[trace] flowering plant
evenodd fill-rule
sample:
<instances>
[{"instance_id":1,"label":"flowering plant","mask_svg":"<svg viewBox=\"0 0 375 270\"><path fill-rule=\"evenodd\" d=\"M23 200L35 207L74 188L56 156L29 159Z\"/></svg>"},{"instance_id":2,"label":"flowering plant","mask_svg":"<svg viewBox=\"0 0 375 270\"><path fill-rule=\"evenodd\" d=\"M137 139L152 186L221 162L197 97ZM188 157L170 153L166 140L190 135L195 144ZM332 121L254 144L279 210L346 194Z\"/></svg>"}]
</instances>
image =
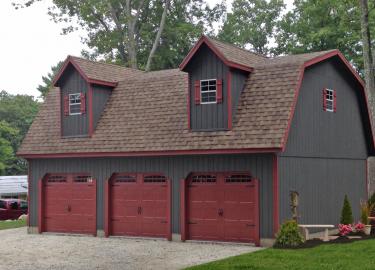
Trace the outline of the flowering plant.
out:
<instances>
[{"instance_id":1,"label":"flowering plant","mask_svg":"<svg viewBox=\"0 0 375 270\"><path fill-rule=\"evenodd\" d=\"M339 233L341 236L345 236L350 233L353 232L353 228L352 225L348 224L340 224L338 225Z\"/></svg>"},{"instance_id":2,"label":"flowering plant","mask_svg":"<svg viewBox=\"0 0 375 270\"><path fill-rule=\"evenodd\" d=\"M355 225L355 226L354 228L356 232L363 232L365 228L365 225L363 223L359 222Z\"/></svg>"}]
</instances>

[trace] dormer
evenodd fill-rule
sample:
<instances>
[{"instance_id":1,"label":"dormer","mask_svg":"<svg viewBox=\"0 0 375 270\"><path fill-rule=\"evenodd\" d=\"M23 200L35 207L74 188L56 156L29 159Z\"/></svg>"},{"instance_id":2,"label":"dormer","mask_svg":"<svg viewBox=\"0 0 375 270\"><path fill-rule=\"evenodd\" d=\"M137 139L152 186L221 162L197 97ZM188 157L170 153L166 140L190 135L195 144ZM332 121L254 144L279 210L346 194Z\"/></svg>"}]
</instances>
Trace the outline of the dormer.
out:
<instances>
[{"instance_id":1,"label":"dormer","mask_svg":"<svg viewBox=\"0 0 375 270\"><path fill-rule=\"evenodd\" d=\"M261 61L264 61L265 57L250 52L209 38L203 35L180 65L180 69L188 73L189 83L188 109L189 129L196 131L205 131L228 130L232 129L232 122L235 117L237 107L241 93L244 88L246 80L253 69L252 65Z\"/></svg>"},{"instance_id":2,"label":"dormer","mask_svg":"<svg viewBox=\"0 0 375 270\"><path fill-rule=\"evenodd\" d=\"M76 57L68 56L59 72L54 79L53 85L60 88L60 107L61 129L61 136L65 138L74 137L83 137L92 136L99 121L100 117L113 90L119 81L126 79L142 72L137 70L130 69L115 65L91 61Z\"/></svg>"}]
</instances>

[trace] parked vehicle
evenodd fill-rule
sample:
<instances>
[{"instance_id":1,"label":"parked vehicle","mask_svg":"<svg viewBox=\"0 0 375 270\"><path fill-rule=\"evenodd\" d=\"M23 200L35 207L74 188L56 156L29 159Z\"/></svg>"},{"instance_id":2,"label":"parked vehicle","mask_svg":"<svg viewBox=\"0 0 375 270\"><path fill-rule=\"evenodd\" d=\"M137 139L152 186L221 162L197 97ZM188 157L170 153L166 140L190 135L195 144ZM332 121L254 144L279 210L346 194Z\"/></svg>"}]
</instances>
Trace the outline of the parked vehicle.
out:
<instances>
[{"instance_id":1,"label":"parked vehicle","mask_svg":"<svg viewBox=\"0 0 375 270\"><path fill-rule=\"evenodd\" d=\"M11 220L18 219L21 215L29 213L28 212L28 206L27 201L18 199L0 199L0 220L4 220L13 219Z\"/></svg>"}]
</instances>

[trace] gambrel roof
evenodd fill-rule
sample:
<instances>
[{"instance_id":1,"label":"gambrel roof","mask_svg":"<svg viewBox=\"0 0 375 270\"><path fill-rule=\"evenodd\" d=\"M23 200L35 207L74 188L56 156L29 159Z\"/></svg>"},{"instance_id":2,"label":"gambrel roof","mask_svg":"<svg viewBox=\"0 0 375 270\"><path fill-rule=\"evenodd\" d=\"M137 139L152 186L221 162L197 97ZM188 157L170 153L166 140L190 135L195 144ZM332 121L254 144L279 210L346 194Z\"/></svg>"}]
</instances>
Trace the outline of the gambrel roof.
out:
<instances>
[{"instance_id":1,"label":"gambrel roof","mask_svg":"<svg viewBox=\"0 0 375 270\"><path fill-rule=\"evenodd\" d=\"M116 76L103 71L118 68L113 66L72 57L89 77L94 77L113 82L117 79L115 87L92 137L78 138L61 138L60 129L60 110L59 89L55 88L50 91L17 154L29 158L48 155L64 157L85 155L94 157L107 156L176 155L180 154L273 152L282 151L285 147L297 99L305 68L327 59L334 58L342 62L344 68L351 72L365 98L363 82L340 52L336 50L268 58L204 37L200 40L201 44L205 43L221 54L223 60L237 68L242 67L251 70L242 93L231 131L206 131L194 132L188 129L187 105L188 85L188 75L177 69L148 72L142 72L120 68ZM181 65L182 70L192 53L190 53ZM102 75L96 73L103 69ZM192 51L197 50L196 46Z\"/></svg>"}]
</instances>

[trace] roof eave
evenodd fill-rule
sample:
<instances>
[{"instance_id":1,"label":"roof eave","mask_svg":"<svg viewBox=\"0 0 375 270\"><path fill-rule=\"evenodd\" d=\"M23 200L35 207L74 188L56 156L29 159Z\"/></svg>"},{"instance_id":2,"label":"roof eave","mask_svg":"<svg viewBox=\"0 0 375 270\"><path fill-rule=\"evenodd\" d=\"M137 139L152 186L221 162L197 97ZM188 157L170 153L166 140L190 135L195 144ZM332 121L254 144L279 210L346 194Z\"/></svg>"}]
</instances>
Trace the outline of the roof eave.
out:
<instances>
[{"instance_id":1,"label":"roof eave","mask_svg":"<svg viewBox=\"0 0 375 270\"><path fill-rule=\"evenodd\" d=\"M118 83L116 82L104 81L91 78L88 77L74 60L73 56L68 56L63 65L60 69L56 76L54 78L52 85L56 87L58 86L58 82L68 66L71 64L88 84L94 84L112 87L116 87Z\"/></svg>"},{"instance_id":2,"label":"roof eave","mask_svg":"<svg viewBox=\"0 0 375 270\"><path fill-rule=\"evenodd\" d=\"M225 64L230 67L249 72L253 71L253 67L247 66L229 61L215 46L206 36L202 35L202 36L189 52L179 66L180 71L184 71L184 70L192 58L198 50L203 44L206 44L220 59Z\"/></svg>"}]
</instances>

